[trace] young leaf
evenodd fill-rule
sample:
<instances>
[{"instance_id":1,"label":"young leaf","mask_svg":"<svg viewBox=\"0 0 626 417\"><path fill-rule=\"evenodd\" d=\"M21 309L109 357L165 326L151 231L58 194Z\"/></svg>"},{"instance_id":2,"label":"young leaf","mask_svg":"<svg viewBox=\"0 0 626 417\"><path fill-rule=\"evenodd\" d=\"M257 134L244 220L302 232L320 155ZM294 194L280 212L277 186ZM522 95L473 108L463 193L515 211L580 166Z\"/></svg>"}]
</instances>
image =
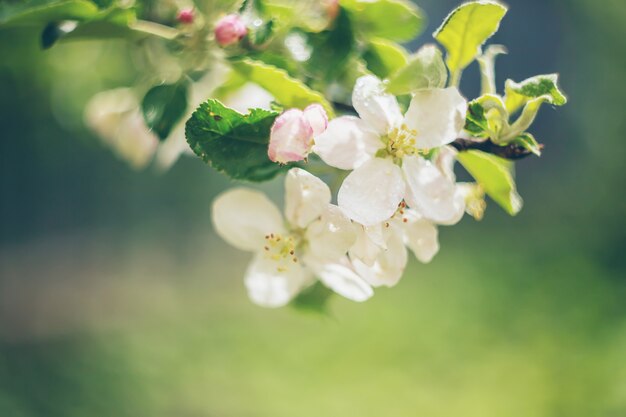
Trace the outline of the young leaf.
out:
<instances>
[{"instance_id":1,"label":"young leaf","mask_svg":"<svg viewBox=\"0 0 626 417\"><path fill-rule=\"evenodd\" d=\"M519 145L531 152L537 156L541 156L541 151L542 147L530 133L527 132L522 134L513 140L512 143Z\"/></svg>"},{"instance_id":2,"label":"young leaf","mask_svg":"<svg viewBox=\"0 0 626 417\"><path fill-rule=\"evenodd\" d=\"M263 181L271 179L286 168L270 161L267 152L271 126L279 113L260 109L252 109L249 114L245 115L225 106L217 100L209 99L198 107L186 124L185 132L188 143L193 151L212 167L236 180Z\"/></svg>"},{"instance_id":3,"label":"young leaf","mask_svg":"<svg viewBox=\"0 0 626 417\"><path fill-rule=\"evenodd\" d=\"M391 75L386 89L391 93L397 95L410 93L422 88L439 88L444 87L447 79L447 71L443 61L441 52L435 45L425 45L411 58L408 64Z\"/></svg>"},{"instance_id":4,"label":"young leaf","mask_svg":"<svg viewBox=\"0 0 626 417\"><path fill-rule=\"evenodd\" d=\"M529 101L543 96L548 103L560 106L565 104L567 100L566 96L561 92L558 86L558 74L548 74L546 75L540 75L529 78L519 83L517 83L511 80L507 80L505 84L505 104L509 113L513 113Z\"/></svg>"},{"instance_id":5,"label":"young leaf","mask_svg":"<svg viewBox=\"0 0 626 417\"><path fill-rule=\"evenodd\" d=\"M387 78L399 68L406 66L408 62L408 52L400 45L382 38L371 38L367 50L362 54L369 70L381 79Z\"/></svg>"},{"instance_id":6,"label":"young leaf","mask_svg":"<svg viewBox=\"0 0 626 417\"><path fill-rule=\"evenodd\" d=\"M488 94L496 94L495 59L498 55L507 53L507 49L501 45L489 45L483 54L480 55L477 59L480 67L481 75L481 95Z\"/></svg>"},{"instance_id":7,"label":"young leaf","mask_svg":"<svg viewBox=\"0 0 626 417\"><path fill-rule=\"evenodd\" d=\"M508 9L501 4L491 0L480 0L463 4L449 14L440 27L432 34L440 43L446 47L447 53L446 63L452 75L451 80L452 85L458 85L461 71L470 64L479 53L482 44L497 31L500 22Z\"/></svg>"},{"instance_id":8,"label":"young leaf","mask_svg":"<svg viewBox=\"0 0 626 417\"><path fill-rule=\"evenodd\" d=\"M522 209L522 200L517 192L514 179L512 173L512 163L496 156L479 151L473 150L458 152L457 159L462 165L483 188L488 195L510 215L515 215Z\"/></svg>"},{"instance_id":9,"label":"young leaf","mask_svg":"<svg viewBox=\"0 0 626 417\"><path fill-rule=\"evenodd\" d=\"M415 38L420 32L424 24L424 19L420 10L410 2L399 0L342 0L341 5L349 12L351 20L355 23L358 28L368 36L379 37L397 41L409 41Z\"/></svg>"},{"instance_id":10,"label":"young leaf","mask_svg":"<svg viewBox=\"0 0 626 417\"><path fill-rule=\"evenodd\" d=\"M144 119L148 127L162 140L166 139L175 125L184 115L187 108L187 95L188 85L184 82L180 82L175 84L167 84L156 86L150 89L143 98L141 106Z\"/></svg>"},{"instance_id":11,"label":"young leaf","mask_svg":"<svg viewBox=\"0 0 626 417\"><path fill-rule=\"evenodd\" d=\"M310 104L317 103L321 104L325 109L331 118L334 113L332 107L322 94L311 89L300 81L289 76L286 71L270 65L257 61L249 59L232 61L232 67L249 81L256 83L273 95L277 102L286 107L303 108Z\"/></svg>"},{"instance_id":12,"label":"young leaf","mask_svg":"<svg viewBox=\"0 0 626 417\"><path fill-rule=\"evenodd\" d=\"M499 143L501 132L505 132L509 129L508 118L508 114L500 97L492 94L487 94L471 101L468 105L468 110L466 116L466 123L464 129L475 137L480 138L489 138L495 143Z\"/></svg>"}]
</instances>

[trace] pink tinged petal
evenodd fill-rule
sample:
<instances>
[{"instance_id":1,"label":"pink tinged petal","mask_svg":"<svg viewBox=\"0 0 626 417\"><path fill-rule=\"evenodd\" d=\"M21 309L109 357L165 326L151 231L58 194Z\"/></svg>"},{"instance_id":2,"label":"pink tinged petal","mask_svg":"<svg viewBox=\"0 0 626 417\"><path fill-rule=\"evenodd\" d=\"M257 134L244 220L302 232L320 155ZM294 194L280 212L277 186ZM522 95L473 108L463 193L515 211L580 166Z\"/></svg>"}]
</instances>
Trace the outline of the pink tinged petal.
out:
<instances>
[{"instance_id":1,"label":"pink tinged petal","mask_svg":"<svg viewBox=\"0 0 626 417\"><path fill-rule=\"evenodd\" d=\"M230 14L222 18L216 23L214 32L217 43L221 46L227 46L239 42L247 33L247 29L243 21L239 15L235 14Z\"/></svg>"},{"instance_id":2,"label":"pink tinged petal","mask_svg":"<svg viewBox=\"0 0 626 417\"><path fill-rule=\"evenodd\" d=\"M436 223L448 225L455 224L462 218L465 208L465 202L462 194L454 182L449 179L431 162L420 157L404 157L402 168L407 186L407 190L405 199L409 206L417 211L426 218Z\"/></svg>"},{"instance_id":3,"label":"pink tinged petal","mask_svg":"<svg viewBox=\"0 0 626 417\"><path fill-rule=\"evenodd\" d=\"M463 130L467 107L467 102L455 87L450 87L445 89L431 89L421 90L416 92L405 115L405 123L409 129L417 130L416 145L418 149L428 149L442 146L455 140Z\"/></svg>"},{"instance_id":4,"label":"pink tinged petal","mask_svg":"<svg viewBox=\"0 0 626 417\"><path fill-rule=\"evenodd\" d=\"M323 161L329 165L340 169L351 170L356 168L373 157L378 150L384 147L379 135L369 128L367 124L357 117L349 116L344 116L331 120L325 132L315 138L315 143L313 151L321 157Z\"/></svg>"},{"instance_id":5,"label":"pink tinged petal","mask_svg":"<svg viewBox=\"0 0 626 417\"><path fill-rule=\"evenodd\" d=\"M310 152L313 142L313 130L300 109L290 109L281 114L275 121L271 129L268 156L273 162L284 163L299 161L303 160Z\"/></svg>"},{"instance_id":6,"label":"pink tinged petal","mask_svg":"<svg viewBox=\"0 0 626 417\"><path fill-rule=\"evenodd\" d=\"M356 240L355 227L346 215L336 205L327 205L327 208L320 218L311 224L307 229L305 238L308 243L307 259L317 262L332 262L336 261L345 255Z\"/></svg>"},{"instance_id":7,"label":"pink tinged petal","mask_svg":"<svg viewBox=\"0 0 626 417\"><path fill-rule=\"evenodd\" d=\"M321 215L327 208L331 200L331 193L327 185L321 180L303 169L297 168L293 168L288 173L285 180L285 214L287 219L290 224L299 228L304 228Z\"/></svg>"},{"instance_id":8,"label":"pink tinged petal","mask_svg":"<svg viewBox=\"0 0 626 417\"><path fill-rule=\"evenodd\" d=\"M411 249L418 260L423 263L429 263L439 251L438 232L437 227L432 223L422 217L413 210L406 210L405 217L408 221L402 225L405 233L405 239L407 246Z\"/></svg>"},{"instance_id":9,"label":"pink tinged petal","mask_svg":"<svg viewBox=\"0 0 626 417\"><path fill-rule=\"evenodd\" d=\"M265 236L271 233L284 233L284 228L282 216L277 207L263 194L254 190L242 188L227 191L216 198L213 204L212 215L213 224L216 231L226 242L241 250L248 251L261 251L265 243Z\"/></svg>"},{"instance_id":10,"label":"pink tinged petal","mask_svg":"<svg viewBox=\"0 0 626 417\"><path fill-rule=\"evenodd\" d=\"M382 135L387 134L391 128L398 126L402 123L402 114L395 96L385 93L384 83L376 77L371 75L367 75L361 77L356 81L352 96L352 103L359 116L375 130Z\"/></svg>"},{"instance_id":11,"label":"pink tinged petal","mask_svg":"<svg viewBox=\"0 0 626 417\"><path fill-rule=\"evenodd\" d=\"M338 193L338 204L351 219L365 226L371 226L389 219L395 212L405 193L405 185L402 175L402 170L389 159L374 158L366 162L351 173L344 181Z\"/></svg>"},{"instance_id":12,"label":"pink tinged petal","mask_svg":"<svg viewBox=\"0 0 626 417\"><path fill-rule=\"evenodd\" d=\"M369 266L357 259L352 260L356 272L371 285L375 287L383 286L392 287L398 283L402 276L408 260L408 255L404 243L402 233L396 232L391 235L387 241L387 250L382 252L372 266Z\"/></svg>"},{"instance_id":13,"label":"pink tinged petal","mask_svg":"<svg viewBox=\"0 0 626 417\"><path fill-rule=\"evenodd\" d=\"M244 278L244 282L251 300L258 305L272 308L284 306L288 303L312 280L312 276L309 270L296 263L290 265L286 268L279 268L278 263L269 258L263 253L259 253L255 257L249 267Z\"/></svg>"},{"instance_id":14,"label":"pink tinged petal","mask_svg":"<svg viewBox=\"0 0 626 417\"><path fill-rule=\"evenodd\" d=\"M313 271L322 283L329 288L340 295L350 300L357 302L363 302L370 298L374 293L370 285L361 277L357 274L348 258L344 257L335 263L317 264L312 266Z\"/></svg>"},{"instance_id":15,"label":"pink tinged petal","mask_svg":"<svg viewBox=\"0 0 626 417\"><path fill-rule=\"evenodd\" d=\"M306 119L309 123L313 130L313 135L317 136L324 132L328 125L328 117L326 112L323 107L319 104L312 104L305 108L303 112Z\"/></svg>"}]
</instances>

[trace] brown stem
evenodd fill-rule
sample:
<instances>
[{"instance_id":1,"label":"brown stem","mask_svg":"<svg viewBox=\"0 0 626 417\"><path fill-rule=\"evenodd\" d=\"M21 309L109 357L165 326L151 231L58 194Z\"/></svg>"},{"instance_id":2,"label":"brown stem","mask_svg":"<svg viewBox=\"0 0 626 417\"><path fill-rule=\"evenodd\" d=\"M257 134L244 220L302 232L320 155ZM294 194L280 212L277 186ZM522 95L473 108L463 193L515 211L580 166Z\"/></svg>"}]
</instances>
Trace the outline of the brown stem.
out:
<instances>
[{"instance_id":1,"label":"brown stem","mask_svg":"<svg viewBox=\"0 0 626 417\"><path fill-rule=\"evenodd\" d=\"M519 145L511 143L507 145L501 146L494 143L489 139L482 141L478 141L471 139L458 138L453 142L450 145L459 151L477 150L495 155L506 159L515 160L524 158L533 154L532 152Z\"/></svg>"}]
</instances>

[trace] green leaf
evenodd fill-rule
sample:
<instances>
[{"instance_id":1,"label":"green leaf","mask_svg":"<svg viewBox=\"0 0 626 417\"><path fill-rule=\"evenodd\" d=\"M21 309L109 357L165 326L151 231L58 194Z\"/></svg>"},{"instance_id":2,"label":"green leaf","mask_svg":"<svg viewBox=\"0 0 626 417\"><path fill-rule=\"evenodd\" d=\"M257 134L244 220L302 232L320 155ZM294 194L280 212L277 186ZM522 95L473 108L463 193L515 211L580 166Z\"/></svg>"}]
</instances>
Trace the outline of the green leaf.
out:
<instances>
[{"instance_id":1,"label":"green leaf","mask_svg":"<svg viewBox=\"0 0 626 417\"><path fill-rule=\"evenodd\" d=\"M167 84L156 86L150 89L143 98L141 106L145 122L150 129L162 140L166 139L177 122L181 120L185 113L187 108L187 101L188 85L184 82L180 82L175 84Z\"/></svg>"},{"instance_id":2,"label":"green leaf","mask_svg":"<svg viewBox=\"0 0 626 417\"><path fill-rule=\"evenodd\" d=\"M541 151L542 147L536 140L532 134L525 132L513 140L512 143L519 145L531 152L537 156L541 156Z\"/></svg>"},{"instance_id":3,"label":"green leaf","mask_svg":"<svg viewBox=\"0 0 626 417\"><path fill-rule=\"evenodd\" d=\"M512 172L513 166L511 162L499 157L479 151L473 150L458 152L457 159L462 165L483 188L488 195L510 215L516 215L522 208L522 200L517 192Z\"/></svg>"},{"instance_id":4,"label":"green leaf","mask_svg":"<svg viewBox=\"0 0 626 417\"><path fill-rule=\"evenodd\" d=\"M507 12L507 8L501 4L494 1L483 0L465 3L450 13L440 27L432 34L447 50L447 57L446 62L451 74L451 85L458 85L461 71L471 63L480 52L481 45L498 30L500 21Z\"/></svg>"},{"instance_id":5,"label":"green leaf","mask_svg":"<svg viewBox=\"0 0 626 417\"><path fill-rule=\"evenodd\" d=\"M209 99L198 107L186 124L186 137L191 149L207 163L214 168L237 180L260 181L268 180L287 168L271 161L267 155L267 151L271 127L279 113L260 109L252 109L249 114L243 115L213 99Z\"/></svg>"},{"instance_id":6,"label":"green leaf","mask_svg":"<svg viewBox=\"0 0 626 417\"><path fill-rule=\"evenodd\" d=\"M425 45L412 57L407 65L397 70L389 79L387 90L391 93L397 95L411 93L419 89L430 88L439 88L444 87L447 80L447 71L443 61L441 52L435 45Z\"/></svg>"},{"instance_id":7,"label":"green leaf","mask_svg":"<svg viewBox=\"0 0 626 417\"><path fill-rule=\"evenodd\" d=\"M267 42L273 33L274 20L266 18L265 5L262 0L244 0L239 10L240 15L248 22L255 22L252 24L247 24L248 30L247 39L254 45L261 45Z\"/></svg>"},{"instance_id":8,"label":"green leaf","mask_svg":"<svg viewBox=\"0 0 626 417\"><path fill-rule=\"evenodd\" d=\"M399 69L407 65L408 61L408 52L400 45L382 38L372 38L369 42L368 46L363 56L369 70L377 76L382 79L388 78L393 73Z\"/></svg>"},{"instance_id":9,"label":"green leaf","mask_svg":"<svg viewBox=\"0 0 626 417\"><path fill-rule=\"evenodd\" d=\"M505 104L508 111L512 114L520 108L530 100L542 97L549 103L559 106L566 104L567 100L566 96L561 92L558 86L558 74L549 74L545 75L540 75L529 78L519 83L517 83L511 80L507 80L505 84Z\"/></svg>"},{"instance_id":10,"label":"green leaf","mask_svg":"<svg viewBox=\"0 0 626 417\"><path fill-rule=\"evenodd\" d=\"M274 66L268 65L262 62L249 59L232 61L232 67L249 81L256 83L273 95L276 101L287 108L304 108L310 104L317 103L321 104L326 110L330 118L334 115L333 108L321 93L313 90L300 81L289 76L287 72Z\"/></svg>"},{"instance_id":11,"label":"green leaf","mask_svg":"<svg viewBox=\"0 0 626 417\"><path fill-rule=\"evenodd\" d=\"M495 59L498 55L507 53L507 49L501 45L489 45L483 54L480 55L477 59L479 63L481 74L481 95L488 94L496 94Z\"/></svg>"},{"instance_id":12,"label":"green leaf","mask_svg":"<svg viewBox=\"0 0 626 417\"><path fill-rule=\"evenodd\" d=\"M307 288L298 294L290 304L294 308L301 311L326 315L329 315L329 308L328 304L333 292L317 280L313 285Z\"/></svg>"},{"instance_id":13,"label":"green leaf","mask_svg":"<svg viewBox=\"0 0 626 417\"><path fill-rule=\"evenodd\" d=\"M45 25L52 21L73 20L86 20L97 15L99 11L98 7L90 1L84 0L64 0L49 2L50 1L32 0L13 3L0 3L0 26L29 25Z\"/></svg>"},{"instance_id":14,"label":"green leaf","mask_svg":"<svg viewBox=\"0 0 626 417\"><path fill-rule=\"evenodd\" d=\"M494 143L498 143L502 132L507 132L509 127L508 120L508 113L505 108L502 100L499 96L491 94L486 94L478 98L469 102L466 118L465 130L470 133L473 137L482 138L490 138Z\"/></svg>"},{"instance_id":15,"label":"green leaf","mask_svg":"<svg viewBox=\"0 0 626 417\"><path fill-rule=\"evenodd\" d=\"M414 39L421 31L424 25L424 19L422 13L416 6L409 2L400 0L342 0L341 5L349 12L351 20L355 23L359 30L363 32L368 36L379 37L397 41L409 41Z\"/></svg>"}]
</instances>

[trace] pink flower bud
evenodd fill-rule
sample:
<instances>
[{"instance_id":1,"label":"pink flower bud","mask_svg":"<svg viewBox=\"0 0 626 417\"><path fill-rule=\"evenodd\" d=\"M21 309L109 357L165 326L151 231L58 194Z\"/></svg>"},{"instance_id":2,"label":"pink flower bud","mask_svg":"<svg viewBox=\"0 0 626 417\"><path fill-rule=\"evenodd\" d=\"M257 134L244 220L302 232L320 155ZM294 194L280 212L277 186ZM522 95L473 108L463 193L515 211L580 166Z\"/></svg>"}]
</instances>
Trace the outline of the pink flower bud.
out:
<instances>
[{"instance_id":1,"label":"pink flower bud","mask_svg":"<svg viewBox=\"0 0 626 417\"><path fill-rule=\"evenodd\" d=\"M298 109L289 109L277 117L271 129L268 156L273 162L284 163L299 161L303 160L310 153L313 142L313 129L305 116L304 112Z\"/></svg>"},{"instance_id":2,"label":"pink flower bud","mask_svg":"<svg viewBox=\"0 0 626 417\"><path fill-rule=\"evenodd\" d=\"M326 10L326 14L327 14L329 20L332 21L338 16L339 12L339 1L337 0L324 0L323 4Z\"/></svg>"},{"instance_id":3,"label":"pink flower bud","mask_svg":"<svg viewBox=\"0 0 626 417\"><path fill-rule=\"evenodd\" d=\"M178 22L185 24L189 24L193 23L194 19L194 13L193 9L189 8L185 8L187 9L181 9L178 13L177 18Z\"/></svg>"},{"instance_id":4,"label":"pink flower bud","mask_svg":"<svg viewBox=\"0 0 626 417\"><path fill-rule=\"evenodd\" d=\"M247 29L240 16L236 14L230 14L222 18L216 23L215 30L215 36L219 45L226 46L239 42L247 33Z\"/></svg>"},{"instance_id":5,"label":"pink flower bud","mask_svg":"<svg viewBox=\"0 0 626 417\"><path fill-rule=\"evenodd\" d=\"M328 125L328 117L325 110L321 105L316 103L309 106L304 109L304 116L307 120L312 128L314 136L318 136L325 131Z\"/></svg>"}]
</instances>

